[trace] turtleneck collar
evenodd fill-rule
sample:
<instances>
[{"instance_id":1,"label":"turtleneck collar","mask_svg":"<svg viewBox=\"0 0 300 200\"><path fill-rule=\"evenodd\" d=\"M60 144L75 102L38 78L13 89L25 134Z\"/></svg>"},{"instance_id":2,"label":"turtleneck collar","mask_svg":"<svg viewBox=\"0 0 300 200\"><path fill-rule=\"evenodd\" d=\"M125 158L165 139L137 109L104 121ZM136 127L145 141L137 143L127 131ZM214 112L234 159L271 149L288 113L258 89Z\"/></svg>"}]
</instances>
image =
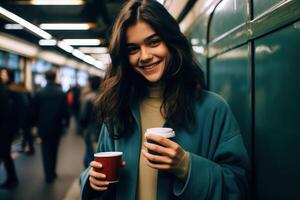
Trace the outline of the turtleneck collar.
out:
<instances>
[{"instance_id":1,"label":"turtleneck collar","mask_svg":"<svg viewBox=\"0 0 300 200\"><path fill-rule=\"evenodd\" d=\"M161 100L163 93L163 86L159 84L152 84L147 86L148 90L148 98L160 98Z\"/></svg>"}]
</instances>

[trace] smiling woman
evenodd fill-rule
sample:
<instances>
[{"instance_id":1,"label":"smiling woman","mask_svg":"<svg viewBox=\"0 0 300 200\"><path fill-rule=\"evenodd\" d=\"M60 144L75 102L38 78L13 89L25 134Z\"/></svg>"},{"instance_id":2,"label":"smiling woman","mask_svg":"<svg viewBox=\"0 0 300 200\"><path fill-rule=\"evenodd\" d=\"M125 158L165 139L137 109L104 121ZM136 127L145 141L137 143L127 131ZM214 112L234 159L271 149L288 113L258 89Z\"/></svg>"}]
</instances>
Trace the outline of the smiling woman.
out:
<instances>
[{"instance_id":1,"label":"smiling woman","mask_svg":"<svg viewBox=\"0 0 300 200\"><path fill-rule=\"evenodd\" d=\"M217 200L221 199L238 200L247 198L247 172L249 165L247 154L240 133L238 126L226 102L219 96L211 92L206 91L203 79L203 73L195 60L188 42L180 30L176 21L161 4L153 0L130 0L124 5L114 25L109 48L112 61L101 88L101 93L97 102L102 127L99 137L97 152L118 151L123 153L123 165L118 183L110 183L106 178L106 174L101 173L101 168L106 169L105 163L92 161L89 168L81 175L81 199L89 199L95 197L103 199L141 200L168 199L208 199ZM175 137L168 138L155 134L144 134L146 130L154 127L168 127L173 129Z\"/></svg>"},{"instance_id":2,"label":"smiling woman","mask_svg":"<svg viewBox=\"0 0 300 200\"><path fill-rule=\"evenodd\" d=\"M141 21L128 28L126 36L127 36L127 40L129 60L130 65L140 74L146 79L150 82L158 82L163 75L165 68L169 55L169 51L166 45L150 26L149 24L143 21Z\"/></svg>"}]
</instances>

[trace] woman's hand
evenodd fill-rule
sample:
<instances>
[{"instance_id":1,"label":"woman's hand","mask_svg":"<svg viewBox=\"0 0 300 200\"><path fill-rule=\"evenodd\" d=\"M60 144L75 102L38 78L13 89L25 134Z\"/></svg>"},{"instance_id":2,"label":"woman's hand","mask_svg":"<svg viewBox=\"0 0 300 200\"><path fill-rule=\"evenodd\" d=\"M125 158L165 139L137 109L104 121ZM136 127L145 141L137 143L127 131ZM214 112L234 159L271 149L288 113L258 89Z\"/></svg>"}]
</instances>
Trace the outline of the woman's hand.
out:
<instances>
[{"instance_id":1,"label":"woman's hand","mask_svg":"<svg viewBox=\"0 0 300 200\"><path fill-rule=\"evenodd\" d=\"M106 175L98 172L94 169L100 169L102 168L102 164L98 162L94 161L93 160L90 164L91 168L89 172L89 180L91 188L92 188L97 191L104 191L108 189L109 182L107 181L106 180Z\"/></svg>"},{"instance_id":2,"label":"woman's hand","mask_svg":"<svg viewBox=\"0 0 300 200\"><path fill-rule=\"evenodd\" d=\"M100 169L102 168L102 164L98 162L94 161L93 160L90 164L91 168L89 172L89 180L91 188L92 188L97 191L105 191L108 189L109 183L106 179L106 175L98 172L94 169ZM122 166L123 168L126 164L125 161L122 161Z\"/></svg>"},{"instance_id":3,"label":"woman's hand","mask_svg":"<svg viewBox=\"0 0 300 200\"><path fill-rule=\"evenodd\" d=\"M154 155L149 153L145 150L142 151L143 155L146 159L146 161L147 165L153 168L161 170L169 170L176 171L181 166L183 158L185 157L186 152L181 147L181 146L174 142L169 139L159 136L151 134L148 134L145 136L147 140L151 140L161 145L153 144L148 142L144 142L144 146L148 149L156 152L162 155Z\"/></svg>"}]
</instances>

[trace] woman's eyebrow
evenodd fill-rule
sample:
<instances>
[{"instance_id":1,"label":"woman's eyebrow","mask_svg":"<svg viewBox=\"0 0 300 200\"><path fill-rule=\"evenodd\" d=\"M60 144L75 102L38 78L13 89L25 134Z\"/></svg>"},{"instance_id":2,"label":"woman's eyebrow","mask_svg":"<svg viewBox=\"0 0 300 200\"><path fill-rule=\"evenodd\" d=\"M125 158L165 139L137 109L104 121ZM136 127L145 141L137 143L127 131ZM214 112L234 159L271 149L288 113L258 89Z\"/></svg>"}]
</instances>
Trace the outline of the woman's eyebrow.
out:
<instances>
[{"instance_id":1,"label":"woman's eyebrow","mask_svg":"<svg viewBox=\"0 0 300 200\"><path fill-rule=\"evenodd\" d=\"M146 42L150 40L155 37L158 37L158 35L159 34L155 33L149 36L144 39L144 42ZM127 43L127 47L128 46L136 45L136 43Z\"/></svg>"},{"instance_id":2,"label":"woman's eyebrow","mask_svg":"<svg viewBox=\"0 0 300 200\"><path fill-rule=\"evenodd\" d=\"M156 33L153 34L144 39L145 42L150 40L155 37L158 37L158 34Z\"/></svg>"}]
</instances>

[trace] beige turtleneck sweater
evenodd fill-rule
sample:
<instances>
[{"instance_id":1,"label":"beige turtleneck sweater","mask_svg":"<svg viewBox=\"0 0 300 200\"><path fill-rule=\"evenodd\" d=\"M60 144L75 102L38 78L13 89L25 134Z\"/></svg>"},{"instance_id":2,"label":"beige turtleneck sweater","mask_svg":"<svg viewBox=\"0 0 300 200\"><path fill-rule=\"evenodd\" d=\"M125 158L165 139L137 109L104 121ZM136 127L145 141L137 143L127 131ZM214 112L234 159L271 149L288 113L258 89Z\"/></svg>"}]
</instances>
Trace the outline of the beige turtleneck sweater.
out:
<instances>
[{"instance_id":1,"label":"beige turtleneck sweater","mask_svg":"<svg viewBox=\"0 0 300 200\"><path fill-rule=\"evenodd\" d=\"M148 97L143 100L140 105L141 127L142 140L141 145L141 149L145 149L143 143L145 140L144 134L147 129L153 127L162 127L165 121L163 117L160 112L160 108L162 100L160 93L160 87L149 87L149 93ZM141 153L140 155L138 184L137 193L137 200L155 200L156 198L157 173L157 170L150 167L146 164L145 159Z\"/></svg>"},{"instance_id":2,"label":"beige turtleneck sweater","mask_svg":"<svg viewBox=\"0 0 300 200\"><path fill-rule=\"evenodd\" d=\"M156 86L148 88L149 92L148 97L143 100L140 104L141 128L142 139L141 144L141 149L145 149L143 143L145 140L144 134L148 128L157 127L162 127L165 121L165 120L160 112L160 109L162 102L161 88ZM150 167L146 164L144 156L140 152L139 169L139 173L137 191L137 200L156 200L157 186L157 170ZM189 154L190 153L186 152L183 157L176 170L173 170L173 172L180 180L185 180L187 175L188 170L189 158Z\"/></svg>"}]
</instances>

